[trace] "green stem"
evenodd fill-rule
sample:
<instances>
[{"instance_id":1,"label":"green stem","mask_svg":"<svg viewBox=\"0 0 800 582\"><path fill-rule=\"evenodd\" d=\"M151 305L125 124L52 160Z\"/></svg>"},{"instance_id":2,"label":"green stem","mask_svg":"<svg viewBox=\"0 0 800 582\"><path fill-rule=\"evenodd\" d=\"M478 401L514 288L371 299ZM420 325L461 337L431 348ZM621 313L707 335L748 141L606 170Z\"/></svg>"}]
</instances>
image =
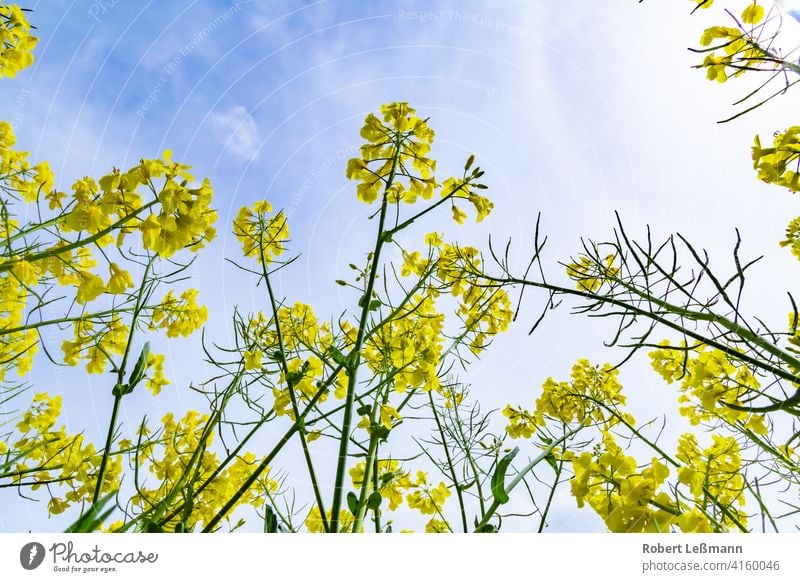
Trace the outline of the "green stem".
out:
<instances>
[{"instance_id":1,"label":"green stem","mask_svg":"<svg viewBox=\"0 0 800 582\"><path fill-rule=\"evenodd\" d=\"M104 451L98 471L97 479L92 500L93 506L97 503L100 496L109 458L109 453L111 448L113 437L115 427L122 396L119 394L114 396L114 401L106 438Z\"/></svg>"},{"instance_id":2,"label":"green stem","mask_svg":"<svg viewBox=\"0 0 800 582\"><path fill-rule=\"evenodd\" d=\"M0 337L6 335L37 328L64 323L68 323L78 321L83 321L91 319L95 319L129 311L129 309L119 308L73 317L68 317L42 321L12 328L0 329Z\"/></svg>"},{"instance_id":3,"label":"green stem","mask_svg":"<svg viewBox=\"0 0 800 582\"><path fill-rule=\"evenodd\" d=\"M572 295L619 307L635 315L642 316L711 347L716 348L733 357L795 384L800 384L800 376L756 358L697 332L650 311L635 306L619 299L593 293L546 283L511 277L501 278L483 274L487 280L499 283L516 284L544 289L559 294ZM800 370L800 361L745 329L720 316L709 314L703 314L666 304L670 308L675 308L675 314L691 320L719 323L736 334L741 329L744 339L758 340L758 345L784 361L791 366L797 365ZM800 402L800 389L791 397L772 406L760 408L744 407L747 412L762 412L788 408ZM737 410L737 406L729 403L722 403L731 408Z\"/></svg>"},{"instance_id":4,"label":"green stem","mask_svg":"<svg viewBox=\"0 0 800 582\"><path fill-rule=\"evenodd\" d=\"M294 416L298 417L299 409L295 392L295 381L291 381L288 366L286 350L279 318L278 307L274 294L264 252L264 224L260 231L259 248L262 270L275 323L276 333L280 354L280 364L283 370ZM328 523L326 513L308 444L305 430L298 431L306 465L311 482L315 499L319 509L324 531L328 531Z\"/></svg>"},{"instance_id":5,"label":"green stem","mask_svg":"<svg viewBox=\"0 0 800 582\"><path fill-rule=\"evenodd\" d=\"M155 259L154 255L149 259L140 284L130 326L124 354L120 365L117 371L117 386L124 385L125 368L130 352L136 327L138 316L142 308L147 280L150 270ZM115 393L111 417L109 422L105 445L102 456L92 501L93 506L98 502L102 488L108 462L119 409L123 393Z\"/></svg>"},{"instance_id":6,"label":"green stem","mask_svg":"<svg viewBox=\"0 0 800 582\"><path fill-rule=\"evenodd\" d=\"M563 464L563 460L559 459L555 472L555 479L548 495L548 498L543 512L538 530L538 533L541 533L546 525L546 519L552 504L555 492L558 486Z\"/></svg>"},{"instance_id":7,"label":"green stem","mask_svg":"<svg viewBox=\"0 0 800 582\"><path fill-rule=\"evenodd\" d=\"M352 416L357 380L357 373L360 365L361 351L365 336L370 303L379 266L380 254L385 240L384 231L388 204L387 193L393 182L399 161L400 153L400 136L398 132L395 138L395 150L391 169L383 193L376 242L372 257L372 263L365 291L362 300L362 310L359 321L356 341L348 357L348 382L342 428L342 434L340 438L337 467L334 484L334 491L330 531L334 533L339 533L339 513L341 509L344 487L345 468L347 460L350 431L352 426Z\"/></svg>"}]
</instances>

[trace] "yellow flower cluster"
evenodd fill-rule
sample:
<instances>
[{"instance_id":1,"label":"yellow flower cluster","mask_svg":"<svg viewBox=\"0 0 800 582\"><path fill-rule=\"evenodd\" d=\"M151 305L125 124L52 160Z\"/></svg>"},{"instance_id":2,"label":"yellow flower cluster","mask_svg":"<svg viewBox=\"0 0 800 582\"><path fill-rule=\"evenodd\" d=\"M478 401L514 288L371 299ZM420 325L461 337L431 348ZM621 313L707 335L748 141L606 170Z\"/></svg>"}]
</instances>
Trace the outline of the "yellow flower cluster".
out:
<instances>
[{"instance_id":1,"label":"yellow flower cluster","mask_svg":"<svg viewBox=\"0 0 800 582\"><path fill-rule=\"evenodd\" d=\"M383 187L391 182L391 188L386 194L388 201L396 203L402 201L411 204L419 198L430 199L437 184L433 175L436 162L426 157L434 136L426 121L415 115L416 111L405 102L381 105L382 121L372 113L367 116L360 135L368 142L361 147L361 157L348 160L346 173L347 178L359 181L357 188L357 198L369 204L377 200ZM400 180L401 176L407 178L405 182Z\"/></svg>"},{"instance_id":2,"label":"yellow flower cluster","mask_svg":"<svg viewBox=\"0 0 800 582\"><path fill-rule=\"evenodd\" d=\"M784 131L776 133L771 147L764 148L761 144L760 137L756 135L752 151L753 167L758 173L758 177L765 182L784 187L793 192L800 192L800 169L797 165L800 161L800 126L792 126ZM786 229L786 238L779 243L783 247L789 247L793 255L800 261L800 217L791 220Z\"/></svg>"},{"instance_id":3,"label":"yellow flower cluster","mask_svg":"<svg viewBox=\"0 0 800 582\"><path fill-rule=\"evenodd\" d=\"M319 508L316 504L310 511L304 523L309 533L321 533L325 532L324 525ZM347 532L351 530L355 519L354 515L347 510L340 510L339 515L339 526L341 532ZM329 524L332 516L331 510L327 511L327 520Z\"/></svg>"},{"instance_id":4,"label":"yellow flower cluster","mask_svg":"<svg viewBox=\"0 0 800 582\"><path fill-rule=\"evenodd\" d=\"M278 322L287 359L288 376L281 370L278 383L271 389L274 397L273 408L277 415L293 418L289 389L289 379L293 386L296 397L302 400L309 400L317 393L319 382L328 380L327 373L332 371L326 367L334 361L324 357L333 352L340 354L353 345L354 329L347 322L343 322L343 331L347 330L343 337L335 337L328 322L320 323L309 305L298 302L289 307L283 306L278 309ZM274 319L259 312L242 324L242 336L245 346L242 363L245 370L260 374L271 365L275 365L281 356ZM347 371L341 369L330 385L334 388L334 396L339 399L344 398L348 381ZM319 432L308 433L309 442L319 437ZM317 401L324 402L329 395L325 391Z\"/></svg>"},{"instance_id":5,"label":"yellow flower cluster","mask_svg":"<svg viewBox=\"0 0 800 582\"><path fill-rule=\"evenodd\" d=\"M535 412L530 412L520 407L506 406L502 414L510 420L506 430L511 438L530 438L536 431L536 426L544 426L546 418L553 418L564 424L593 422L607 429L612 427L622 419L629 425L634 424L634 419L629 413L618 410L626 403L626 398L622 393L622 387L617 378L618 370L607 363L601 366L593 366L587 359L579 359L572 368L570 381L556 382L553 378L549 378L543 383L541 395L537 398Z\"/></svg>"},{"instance_id":6,"label":"yellow flower cluster","mask_svg":"<svg viewBox=\"0 0 800 582\"><path fill-rule=\"evenodd\" d=\"M521 438L530 439L536 431L537 426L544 424L544 420L540 415L532 413L521 407L517 407L507 404L501 413L508 419L508 424L506 430L510 438L515 439Z\"/></svg>"},{"instance_id":7,"label":"yellow flower cluster","mask_svg":"<svg viewBox=\"0 0 800 582\"><path fill-rule=\"evenodd\" d=\"M108 364L113 365L113 356L118 356L125 353L130 334L130 327L122 321L119 313L114 313L107 322L103 321L94 322L86 319L77 320L73 324L73 340L63 340L61 348L64 355L64 363L70 366L76 366L82 359L86 361L86 369L88 373L99 374L104 372ZM146 362L146 387L156 396L169 381L164 377L164 355L149 353Z\"/></svg>"},{"instance_id":8,"label":"yellow flower cluster","mask_svg":"<svg viewBox=\"0 0 800 582\"><path fill-rule=\"evenodd\" d=\"M687 351L685 343L676 348L668 349L669 342L665 340L661 344L664 348L650 352L651 366L669 383L680 381L680 413L696 425L702 422L721 418L731 424L742 423L757 434L766 434L767 430L763 415L732 409L726 403L741 406L752 396L758 393L761 385L758 379L746 365L733 363L724 352L701 345Z\"/></svg>"},{"instance_id":9,"label":"yellow flower cluster","mask_svg":"<svg viewBox=\"0 0 800 582\"><path fill-rule=\"evenodd\" d=\"M505 290L475 282L466 287L461 297L462 301L457 312L472 337L468 348L476 355L483 351L489 344L489 338L506 331L514 316L509 296Z\"/></svg>"},{"instance_id":10,"label":"yellow flower cluster","mask_svg":"<svg viewBox=\"0 0 800 582\"><path fill-rule=\"evenodd\" d=\"M644 469L640 469L635 458L627 455L609 432L603 432L603 446L594 454L587 451L572 459L574 476L571 482L571 490L580 508L587 504L603 519L611 532L668 532L677 512L672 499L668 493L658 490L665 482L669 474L669 468L655 457Z\"/></svg>"},{"instance_id":11,"label":"yellow flower cluster","mask_svg":"<svg viewBox=\"0 0 800 582\"><path fill-rule=\"evenodd\" d=\"M609 428L618 422L617 415L621 414L630 425L635 421L626 413L619 413L618 408L626 403L626 398L622 393L622 387L618 380L618 369L607 363L601 366L593 366L587 359L579 359L572 368L570 382L555 382L552 378L548 378L543 385L542 393L536 401L536 412L540 415L555 418L564 423L585 423L587 419ZM607 409L615 410L613 415Z\"/></svg>"},{"instance_id":12,"label":"yellow flower cluster","mask_svg":"<svg viewBox=\"0 0 800 582\"><path fill-rule=\"evenodd\" d=\"M266 201L258 201L251 207L242 207L233 223L233 232L240 241L243 247L243 254L247 257L256 257L259 263L263 261L268 265L285 251L285 244L289 238L289 233L285 214L281 211L271 217L267 217L272 211L272 206Z\"/></svg>"},{"instance_id":13,"label":"yellow flower cluster","mask_svg":"<svg viewBox=\"0 0 800 582\"><path fill-rule=\"evenodd\" d=\"M5 380L8 373L14 369L19 377L26 375L31 369L34 357L38 348L38 332L34 329L24 329L24 317L28 298L30 294L28 287L37 280L38 274L35 267L28 263L23 261L14 266L10 271L0 271L0 331L0 361L4 362L0 368L0 381Z\"/></svg>"},{"instance_id":14,"label":"yellow flower cluster","mask_svg":"<svg viewBox=\"0 0 800 582\"><path fill-rule=\"evenodd\" d=\"M432 518L426 523L425 530L426 533L451 533L452 530L447 522L434 518Z\"/></svg>"},{"instance_id":15,"label":"yellow flower cluster","mask_svg":"<svg viewBox=\"0 0 800 582\"><path fill-rule=\"evenodd\" d=\"M207 321L208 311L206 306L197 304L196 300L199 293L198 289L189 289L181 293L180 298L174 297L174 292L170 290L153 312L150 325L151 329L165 329L168 337L187 337L200 328Z\"/></svg>"},{"instance_id":16,"label":"yellow flower cluster","mask_svg":"<svg viewBox=\"0 0 800 582\"><path fill-rule=\"evenodd\" d=\"M606 256L602 262L595 260L588 256L581 254L577 260L568 264L566 268L567 275L572 279L577 282L577 289L593 293L597 292L604 283L611 282L619 273L619 269L613 265L617 255L611 254Z\"/></svg>"},{"instance_id":17,"label":"yellow flower cluster","mask_svg":"<svg viewBox=\"0 0 800 582\"><path fill-rule=\"evenodd\" d=\"M238 455L224 468L220 467L220 461L216 453L210 450L214 435L203 438L209 416L190 409L179 421L170 412L162 418L162 427L157 441L149 441L135 456L140 466L145 466L158 482L155 486L150 486L144 477L140 477L141 481L137 494L132 497L132 505L142 511L150 510L172 494L173 505L161 510L168 515L178 503L183 503L185 495L192 495L188 512L185 508L163 526L165 530L171 531L180 525L189 532L199 524L209 522L250 476L261 461L252 452L245 452ZM265 500L265 492L275 492L279 486L265 471L239 500L235 507L246 505L262 507ZM179 495L173 494L177 486Z\"/></svg>"},{"instance_id":18,"label":"yellow flower cluster","mask_svg":"<svg viewBox=\"0 0 800 582\"><path fill-rule=\"evenodd\" d=\"M280 378L280 387L273 388L273 394L274 398L273 409L278 416L286 415L294 421L294 415L291 406L291 396L289 392L289 379L295 392L299 397L311 400L318 390L316 381L322 377L324 371L323 362L317 357L311 354L306 361L300 358L295 358L287 362L289 378L282 372ZM327 394L323 394L319 399L321 403L327 398Z\"/></svg>"},{"instance_id":19,"label":"yellow flower cluster","mask_svg":"<svg viewBox=\"0 0 800 582\"><path fill-rule=\"evenodd\" d=\"M21 70L30 66L34 59L32 52L39 39L30 34L31 27L19 5L12 4L10 5L0 5L0 77L13 77Z\"/></svg>"},{"instance_id":20,"label":"yellow flower cluster","mask_svg":"<svg viewBox=\"0 0 800 582\"><path fill-rule=\"evenodd\" d=\"M87 372L97 374L104 373L107 363L112 363L112 355L124 355L130 331L129 326L123 323L119 315L115 313L108 322L97 326L90 320L78 320L73 323L74 339L62 341L62 348L65 364L72 366L77 365L80 359L85 359Z\"/></svg>"},{"instance_id":21,"label":"yellow flower cluster","mask_svg":"<svg viewBox=\"0 0 800 582\"><path fill-rule=\"evenodd\" d=\"M170 150L164 150L162 159L142 159L139 164L124 172L116 169L99 179L99 185L88 176L73 183L73 204L65 219L65 231L83 231L99 236L98 244L105 245L112 243L111 230L118 229L117 246L121 246L126 235L137 230L141 233L143 246L166 259L187 246L194 253L215 237L216 232L213 226L217 219L217 212L209 207L214 191L206 178L198 188L189 188L187 184L195 179L189 172L190 166L172 161ZM145 204L136 189L142 186L151 191L155 198ZM50 203L60 208L60 197ZM140 217L146 210L151 210L144 220Z\"/></svg>"},{"instance_id":22,"label":"yellow flower cluster","mask_svg":"<svg viewBox=\"0 0 800 582\"><path fill-rule=\"evenodd\" d=\"M458 199L466 200L472 204L476 212L476 222L481 222L484 218L490 214L494 206L492 202L487 198L475 192L469 179L458 179L450 177L441 186L441 196L444 198L449 197L453 200ZM467 217L466 213L453 203L451 207L453 219L459 224L463 224Z\"/></svg>"},{"instance_id":23,"label":"yellow flower cluster","mask_svg":"<svg viewBox=\"0 0 800 582\"><path fill-rule=\"evenodd\" d=\"M31 406L16 425L20 437L13 445L14 452L21 456L10 475L15 483L36 483L30 488L34 491L46 484L50 495L48 510L51 515L62 513L72 505L90 504L96 485L97 473L103 456L98 454L93 444L84 442L83 434L73 435L67 434L65 427L55 428L56 422L61 413L62 399L60 395L52 396L47 393L36 393ZM113 456L108 463L102 490L103 493L115 490L119 485L121 470L121 459Z\"/></svg>"},{"instance_id":24,"label":"yellow flower cluster","mask_svg":"<svg viewBox=\"0 0 800 582\"><path fill-rule=\"evenodd\" d=\"M491 337L506 330L513 317L510 300L505 290L496 288L480 276L481 260L478 250L473 247L459 247L444 243L438 233L430 233L424 237L429 249L425 259L418 251L404 251L401 276L417 275L427 283L423 293L414 295L367 339L363 356L373 373L392 373L395 390L402 392L409 388L439 389L438 369L441 362L445 323L445 316L436 309L436 300L443 292L460 299L456 312L464 327L459 338L477 355L488 345Z\"/></svg>"},{"instance_id":25,"label":"yellow flower cluster","mask_svg":"<svg viewBox=\"0 0 800 582\"><path fill-rule=\"evenodd\" d=\"M414 491L406 495L406 500L410 509L417 509L422 515L438 515L441 517L444 504L451 493L444 482L440 482L435 486L430 486L427 480L427 476L423 471L418 471L416 481L413 486Z\"/></svg>"},{"instance_id":26,"label":"yellow flower cluster","mask_svg":"<svg viewBox=\"0 0 800 582\"><path fill-rule=\"evenodd\" d=\"M797 163L800 158L800 126L792 126L784 131L775 133L771 147L762 147L760 137L756 135L752 149L753 168L758 171L758 178L765 182L785 187L794 192L800 191L800 173L797 167Z\"/></svg>"},{"instance_id":27,"label":"yellow flower cluster","mask_svg":"<svg viewBox=\"0 0 800 582\"><path fill-rule=\"evenodd\" d=\"M729 76L740 76L751 67L757 68L765 62L769 57L758 45L757 41L751 37L750 31L744 31L738 28L721 26L714 26L706 29L701 36L700 43L704 48L719 40L719 46L707 54L701 66L706 69L707 78L712 81L724 82L728 80ZM744 9L741 15L742 23L755 27L764 19L765 13L763 6L754 1ZM712 2L708 2L702 6L706 9Z\"/></svg>"},{"instance_id":28,"label":"yellow flower cluster","mask_svg":"<svg viewBox=\"0 0 800 582\"><path fill-rule=\"evenodd\" d=\"M377 374L393 374L394 389L398 392L403 392L410 388L420 388L426 390L439 389L438 369L440 362L443 340L444 315L436 311L434 299L430 295L413 297L405 307L398 310L394 317L377 329L376 333L369 337L364 348L363 357L371 371Z\"/></svg>"},{"instance_id":29,"label":"yellow flower cluster","mask_svg":"<svg viewBox=\"0 0 800 582\"><path fill-rule=\"evenodd\" d=\"M410 474L404 471L399 461L389 459L377 461L378 471L377 480L379 485L378 490L382 497L388 500L389 509L394 511L403 503L403 494L414 486ZM365 462L361 461L349 471L354 488L359 491L362 486L365 472Z\"/></svg>"},{"instance_id":30,"label":"yellow flower cluster","mask_svg":"<svg viewBox=\"0 0 800 582\"><path fill-rule=\"evenodd\" d=\"M47 194L52 190L54 183L54 176L47 161L31 166L28 157L29 153L12 149L17 140L12 127L7 121L0 121L0 176L2 176L2 189L12 196L21 198L27 202L33 202L38 200L41 194ZM3 72L0 68L0 77ZM10 226L17 227L16 223Z\"/></svg>"},{"instance_id":31,"label":"yellow flower cluster","mask_svg":"<svg viewBox=\"0 0 800 582\"><path fill-rule=\"evenodd\" d=\"M467 163L464 179L449 178L442 185L438 184L433 174L436 168L436 162L427 157L434 135L427 122L416 115L416 110L403 101L381 105L382 120L372 113L367 116L360 135L368 142L361 147L361 157L348 160L346 178L358 181L357 192L358 199L368 204L375 202L381 195L382 190L388 202L413 204L419 199L429 200L435 190L441 188L440 195L451 200L453 219L461 225L467 216L454 202L457 198L469 201L475 207L478 223L493 210L493 202L475 191L486 187L472 182L483 174L477 169L468 177L466 173L474 158Z\"/></svg>"},{"instance_id":32,"label":"yellow flower cluster","mask_svg":"<svg viewBox=\"0 0 800 582\"><path fill-rule=\"evenodd\" d=\"M701 509L705 518L691 513L678 523L684 531L693 526L692 531L709 531L713 525L708 519L709 515L714 516L717 523L724 529L732 529L747 523L747 514L739 508L745 507L745 484L741 469L741 454L738 442L732 437L712 435L712 444L705 449L701 449L694 434L687 433L680 436L676 457L683 464L678 470L678 479L680 483L688 486L697 508Z\"/></svg>"},{"instance_id":33,"label":"yellow flower cluster","mask_svg":"<svg viewBox=\"0 0 800 582\"><path fill-rule=\"evenodd\" d=\"M476 248L468 246L464 247L443 243L435 232L426 236L426 241L432 250L436 248L439 252L435 268L438 287L430 287L434 295L442 291L461 299L456 312L464 324L463 338L470 341L468 346L471 352L477 355L487 347L491 337L507 330L514 316L510 299L506 291L482 277L483 262L480 253ZM420 274L420 270L414 269L415 274Z\"/></svg>"},{"instance_id":34,"label":"yellow flower cluster","mask_svg":"<svg viewBox=\"0 0 800 582\"><path fill-rule=\"evenodd\" d=\"M800 216L790 221L790 222L786 229L786 238L778 243L783 247L790 247L791 253L800 261Z\"/></svg>"},{"instance_id":35,"label":"yellow flower cluster","mask_svg":"<svg viewBox=\"0 0 800 582\"><path fill-rule=\"evenodd\" d=\"M164 386L170 384L164 375L164 362L165 356L162 354L155 354L151 352L147 356L146 367L147 372L146 388L154 395L158 395Z\"/></svg>"},{"instance_id":36,"label":"yellow flower cluster","mask_svg":"<svg viewBox=\"0 0 800 582\"><path fill-rule=\"evenodd\" d=\"M278 318L283 336L284 345L287 350L315 347L318 342L323 343L326 338L321 337L329 334L327 325L321 326L311 306L297 301L289 308L283 307L278 310Z\"/></svg>"}]
</instances>

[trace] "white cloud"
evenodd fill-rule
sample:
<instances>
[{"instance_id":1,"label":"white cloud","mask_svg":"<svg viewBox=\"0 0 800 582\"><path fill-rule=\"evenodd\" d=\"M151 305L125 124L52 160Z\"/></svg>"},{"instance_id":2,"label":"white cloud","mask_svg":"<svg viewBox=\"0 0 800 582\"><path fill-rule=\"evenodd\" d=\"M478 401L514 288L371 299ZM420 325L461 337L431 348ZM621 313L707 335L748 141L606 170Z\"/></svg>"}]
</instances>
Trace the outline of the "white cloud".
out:
<instances>
[{"instance_id":1,"label":"white cloud","mask_svg":"<svg viewBox=\"0 0 800 582\"><path fill-rule=\"evenodd\" d=\"M225 110L213 113L209 119L210 129L215 140L222 145L226 151L235 156L247 160L257 159L259 146L261 142L261 136L255 121L243 106L234 106Z\"/></svg>"}]
</instances>

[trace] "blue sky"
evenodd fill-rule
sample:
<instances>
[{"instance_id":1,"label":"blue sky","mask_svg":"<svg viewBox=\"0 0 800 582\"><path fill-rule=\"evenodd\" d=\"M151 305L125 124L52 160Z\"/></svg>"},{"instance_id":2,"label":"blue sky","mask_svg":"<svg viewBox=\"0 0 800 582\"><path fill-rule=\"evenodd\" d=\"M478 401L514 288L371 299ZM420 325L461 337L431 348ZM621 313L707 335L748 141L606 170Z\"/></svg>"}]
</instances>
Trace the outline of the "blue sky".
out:
<instances>
[{"instance_id":1,"label":"blue sky","mask_svg":"<svg viewBox=\"0 0 800 582\"><path fill-rule=\"evenodd\" d=\"M483 224L459 228L438 222L422 226L401 242L419 247L424 231L446 229L449 237L482 245L490 232L496 240L514 239L518 265L526 259L536 213L542 211L552 265L578 251L581 237L607 237L617 209L633 233L650 224L660 236L677 230L727 264L736 225L742 230L745 254L766 254L763 281L752 281L751 298L769 321L785 321L784 290L798 283L794 261L776 245L795 208L788 193L760 184L750 168L749 148L754 132L768 135L793 123L786 100L731 124L717 125L746 87L711 86L700 71L689 69L698 59L687 52L710 21L705 13L690 18L688 2L583 1L349 2L215 2L53 1L28 3L41 40L33 69L3 83L0 116L15 124L19 146L30 151L32 159L49 159L63 190L82 175L100 176L113 166L126 167L171 147L175 158L193 164L196 175L211 177L220 214L219 237L193 270L211 312L208 331L222 340L229 334L228 318L235 304L246 311L263 306L260 294L223 260L240 249L228 230L232 212L262 197L288 210L294 249L304 258L280 278L280 295L313 304L321 316L335 315L353 299L332 282L363 257L371 233L367 207L357 201L343 168L358 146L362 117L388 100L410 101L438 133L433 156L439 160L440 177L458 172L471 152L485 170L496 211ZM511 402L529 405L546 376L564 377L576 357L615 358L599 346L609 329L565 313L549 318L533 338L525 334L538 306L532 301L516 329L496 342L495 349L473 367L469 378L487 409ZM134 425L146 405L180 410L192 401L176 387L194 378L198 365L182 358L197 342L172 343L169 375L175 388L158 402L132 403L125 418ZM643 416L675 403L675 394L644 366L635 364L623 372L623 384ZM65 412L72 428L100 436L110 400L96 378L89 401ZM555 520L564 530L599 529L598 522L563 498ZM0 530L47 529L46 510L0 518ZM65 390L84 391L85 378L74 374Z\"/></svg>"}]
</instances>

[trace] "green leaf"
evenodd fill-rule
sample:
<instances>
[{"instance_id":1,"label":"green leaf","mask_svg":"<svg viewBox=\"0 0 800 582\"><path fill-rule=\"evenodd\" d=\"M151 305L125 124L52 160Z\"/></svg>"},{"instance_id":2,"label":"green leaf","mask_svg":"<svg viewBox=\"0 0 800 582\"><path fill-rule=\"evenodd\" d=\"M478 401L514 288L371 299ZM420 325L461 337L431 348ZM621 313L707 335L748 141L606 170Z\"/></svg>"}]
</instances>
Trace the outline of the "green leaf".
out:
<instances>
[{"instance_id":1,"label":"green leaf","mask_svg":"<svg viewBox=\"0 0 800 582\"><path fill-rule=\"evenodd\" d=\"M135 364L128 381L131 392L143 378L145 373L148 358L150 350L149 342L146 341Z\"/></svg>"},{"instance_id":2,"label":"green leaf","mask_svg":"<svg viewBox=\"0 0 800 582\"><path fill-rule=\"evenodd\" d=\"M380 300L376 299L374 299L370 301L368 308L369 311L374 311L380 308L382 304Z\"/></svg>"},{"instance_id":3,"label":"green leaf","mask_svg":"<svg viewBox=\"0 0 800 582\"><path fill-rule=\"evenodd\" d=\"M367 501L367 505L368 509L372 510L376 510L380 507L382 500L382 495L377 491L373 491L370 495Z\"/></svg>"},{"instance_id":4,"label":"green leaf","mask_svg":"<svg viewBox=\"0 0 800 582\"><path fill-rule=\"evenodd\" d=\"M554 472L558 473L559 469L557 461L554 454L550 454L545 457L545 459L549 465L553 468Z\"/></svg>"},{"instance_id":5,"label":"green leaf","mask_svg":"<svg viewBox=\"0 0 800 582\"><path fill-rule=\"evenodd\" d=\"M496 500L501 504L509 502L509 497L505 487L505 483L506 473L512 461L519 451L519 446L515 448L498 461L496 470L491 480L491 490Z\"/></svg>"},{"instance_id":6,"label":"green leaf","mask_svg":"<svg viewBox=\"0 0 800 582\"><path fill-rule=\"evenodd\" d=\"M354 516L357 512L358 504L358 498L355 493L351 491L347 495L347 504L350 511Z\"/></svg>"},{"instance_id":7,"label":"green leaf","mask_svg":"<svg viewBox=\"0 0 800 582\"><path fill-rule=\"evenodd\" d=\"M264 529L264 533L278 533L278 523L277 516L269 504L265 506Z\"/></svg>"},{"instance_id":8,"label":"green leaf","mask_svg":"<svg viewBox=\"0 0 800 582\"><path fill-rule=\"evenodd\" d=\"M132 392L133 388L128 384L122 384L116 383L112 390L112 395L116 397L121 397Z\"/></svg>"}]
</instances>

